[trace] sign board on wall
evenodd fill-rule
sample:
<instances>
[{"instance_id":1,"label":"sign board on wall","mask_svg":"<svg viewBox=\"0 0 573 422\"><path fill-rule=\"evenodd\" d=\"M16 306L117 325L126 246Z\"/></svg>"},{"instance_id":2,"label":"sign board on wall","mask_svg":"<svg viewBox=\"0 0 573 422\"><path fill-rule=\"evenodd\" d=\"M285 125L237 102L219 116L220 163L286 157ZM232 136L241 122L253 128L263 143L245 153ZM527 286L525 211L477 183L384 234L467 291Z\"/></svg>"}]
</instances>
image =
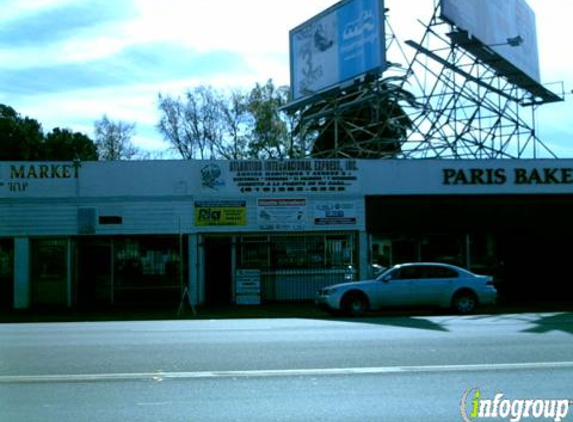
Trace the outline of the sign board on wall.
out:
<instances>
[{"instance_id":1,"label":"sign board on wall","mask_svg":"<svg viewBox=\"0 0 573 422\"><path fill-rule=\"evenodd\" d=\"M246 213L246 201L228 201L222 200L220 201L199 201L195 202L195 226L203 227L208 226L246 226L247 222Z\"/></svg>"},{"instance_id":2,"label":"sign board on wall","mask_svg":"<svg viewBox=\"0 0 573 422\"><path fill-rule=\"evenodd\" d=\"M0 163L0 197L6 196L37 195L38 193L52 195L59 195L74 192L79 175L81 166L77 163L71 162L16 162L14 163Z\"/></svg>"},{"instance_id":3,"label":"sign board on wall","mask_svg":"<svg viewBox=\"0 0 573 422\"><path fill-rule=\"evenodd\" d=\"M259 199L257 202L257 222L260 230L273 230L288 231L303 230L307 228L307 204L306 199Z\"/></svg>"},{"instance_id":4,"label":"sign board on wall","mask_svg":"<svg viewBox=\"0 0 573 422\"><path fill-rule=\"evenodd\" d=\"M292 99L297 101L371 72L382 72L386 67L386 60L384 26L384 0L345 0L340 2L294 29L290 33L291 81Z\"/></svg>"},{"instance_id":5,"label":"sign board on wall","mask_svg":"<svg viewBox=\"0 0 573 422\"><path fill-rule=\"evenodd\" d=\"M357 192L359 188L358 178L359 170L357 160L329 160L325 159L319 160L305 159L303 160L266 161L229 161L228 166L228 172L220 171L220 177L226 179L219 182L228 192L233 191L243 194L278 194L301 193L340 193Z\"/></svg>"},{"instance_id":6,"label":"sign board on wall","mask_svg":"<svg viewBox=\"0 0 573 422\"><path fill-rule=\"evenodd\" d=\"M540 82L540 76L535 13L524 0L441 0L442 17L484 44L489 47L501 57L516 67L538 83ZM508 39L516 39L521 37L521 45L508 45Z\"/></svg>"},{"instance_id":7,"label":"sign board on wall","mask_svg":"<svg viewBox=\"0 0 573 422\"><path fill-rule=\"evenodd\" d=\"M320 201L315 204L314 211L314 224L319 226L340 225L356 225L357 221L357 217L356 204L351 201Z\"/></svg>"}]
</instances>

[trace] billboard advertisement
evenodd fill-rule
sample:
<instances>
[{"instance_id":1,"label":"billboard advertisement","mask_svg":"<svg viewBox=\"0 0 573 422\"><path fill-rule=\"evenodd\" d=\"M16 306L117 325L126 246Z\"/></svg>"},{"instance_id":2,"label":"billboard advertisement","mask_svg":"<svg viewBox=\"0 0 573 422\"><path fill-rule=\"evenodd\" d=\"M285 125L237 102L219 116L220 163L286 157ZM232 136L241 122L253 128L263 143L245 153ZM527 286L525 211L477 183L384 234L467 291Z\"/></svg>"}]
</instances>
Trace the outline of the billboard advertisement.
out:
<instances>
[{"instance_id":1,"label":"billboard advertisement","mask_svg":"<svg viewBox=\"0 0 573 422\"><path fill-rule=\"evenodd\" d=\"M386 59L384 27L384 0L344 0L290 31L291 98L295 101L301 100L334 87L344 82L355 79L365 74L384 71L386 64Z\"/></svg>"},{"instance_id":2,"label":"billboard advertisement","mask_svg":"<svg viewBox=\"0 0 573 422\"><path fill-rule=\"evenodd\" d=\"M441 12L442 18L449 22L490 48L501 57L524 73L536 82L540 83L540 76L535 14L525 0L441 0ZM509 44L508 40L518 41Z\"/></svg>"}]
</instances>

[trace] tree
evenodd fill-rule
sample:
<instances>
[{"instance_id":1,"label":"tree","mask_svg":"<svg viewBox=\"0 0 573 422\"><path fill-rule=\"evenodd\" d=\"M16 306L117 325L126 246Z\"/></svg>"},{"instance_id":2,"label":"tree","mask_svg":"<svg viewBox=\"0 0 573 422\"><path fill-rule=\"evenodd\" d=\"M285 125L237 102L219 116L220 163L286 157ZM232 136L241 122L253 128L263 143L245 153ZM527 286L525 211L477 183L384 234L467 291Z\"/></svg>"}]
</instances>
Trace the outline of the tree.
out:
<instances>
[{"instance_id":1,"label":"tree","mask_svg":"<svg viewBox=\"0 0 573 422\"><path fill-rule=\"evenodd\" d=\"M161 113L160 121L157 127L161 134L184 159L213 159L217 158L234 159L245 158L246 135L245 130L247 118L246 96L238 91L233 91L228 98L212 87L200 86L186 92L184 99L159 94L158 107Z\"/></svg>"},{"instance_id":2,"label":"tree","mask_svg":"<svg viewBox=\"0 0 573 422\"><path fill-rule=\"evenodd\" d=\"M94 123L95 140L99 154L100 159L105 160L127 160L132 159L135 155L139 153L139 149L133 145L132 138L135 134L135 124L121 121L113 121L108 118L107 115L103 115L102 118Z\"/></svg>"},{"instance_id":3,"label":"tree","mask_svg":"<svg viewBox=\"0 0 573 422\"><path fill-rule=\"evenodd\" d=\"M23 161L43 159L42 153L43 133L42 128L39 122L33 119L26 117L22 117L11 107L0 104L0 161Z\"/></svg>"},{"instance_id":4,"label":"tree","mask_svg":"<svg viewBox=\"0 0 573 422\"><path fill-rule=\"evenodd\" d=\"M41 125L36 120L26 117L22 117L11 107L0 104L0 160L13 161L33 161L42 160L65 161L77 159L84 160L98 160L96 145L89 137L78 132L74 133L67 129L54 128L48 135L44 135Z\"/></svg>"},{"instance_id":5,"label":"tree","mask_svg":"<svg viewBox=\"0 0 573 422\"><path fill-rule=\"evenodd\" d=\"M283 118L280 109L288 103L288 87L276 87L270 79L264 86L257 83L252 90L247 100L247 108L252 117L253 121L249 136L249 157L261 159L277 159L288 158L293 149L287 125Z\"/></svg>"},{"instance_id":6,"label":"tree","mask_svg":"<svg viewBox=\"0 0 573 422\"><path fill-rule=\"evenodd\" d=\"M226 136L225 141L221 144L219 149L222 157L226 159L233 160L243 159L248 157L248 136L247 132L250 119L246 100L248 96L240 91L236 90L231 93L227 102L223 104L222 111L224 132Z\"/></svg>"},{"instance_id":7,"label":"tree","mask_svg":"<svg viewBox=\"0 0 573 422\"><path fill-rule=\"evenodd\" d=\"M98 160L98 151L96 145L88 136L78 132L73 132L68 129L55 128L45 137L44 146L44 154L46 159L51 160L58 160L65 161L78 159L84 161L94 161Z\"/></svg>"}]
</instances>

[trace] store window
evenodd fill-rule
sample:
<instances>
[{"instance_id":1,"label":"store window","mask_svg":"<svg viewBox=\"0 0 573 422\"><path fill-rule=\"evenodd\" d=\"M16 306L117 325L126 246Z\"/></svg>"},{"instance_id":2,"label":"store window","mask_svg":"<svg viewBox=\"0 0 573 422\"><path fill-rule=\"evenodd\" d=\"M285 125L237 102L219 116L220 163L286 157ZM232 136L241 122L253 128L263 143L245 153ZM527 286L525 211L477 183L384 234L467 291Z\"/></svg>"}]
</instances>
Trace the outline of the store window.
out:
<instances>
[{"instance_id":1,"label":"store window","mask_svg":"<svg viewBox=\"0 0 573 422\"><path fill-rule=\"evenodd\" d=\"M293 270L298 269L330 269L345 268L353 264L356 259L355 236L351 234L307 234L301 236L293 235L247 236L241 237L238 257L239 267L247 269Z\"/></svg>"},{"instance_id":2,"label":"store window","mask_svg":"<svg viewBox=\"0 0 573 422\"><path fill-rule=\"evenodd\" d=\"M166 297L175 297L181 286L185 272L185 268L181 266L182 257L186 256L185 242L179 241L178 237L135 237L114 239L114 302L147 300L154 301L160 301Z\"/></svg>"}]
</instances>

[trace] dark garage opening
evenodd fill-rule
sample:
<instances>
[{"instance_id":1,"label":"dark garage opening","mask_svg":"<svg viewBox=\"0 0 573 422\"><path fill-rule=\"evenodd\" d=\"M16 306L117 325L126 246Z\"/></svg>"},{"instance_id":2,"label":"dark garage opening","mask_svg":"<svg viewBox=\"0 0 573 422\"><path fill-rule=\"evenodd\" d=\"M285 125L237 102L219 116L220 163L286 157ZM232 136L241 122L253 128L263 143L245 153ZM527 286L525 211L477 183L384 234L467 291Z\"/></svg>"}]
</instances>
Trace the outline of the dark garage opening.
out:
<instances>
[{"instance_id":1,"label":"dark garage opening","mask_svg":"<svg viewBox=\"0 0 573 422\"><path fill-rule=\"evenodd\" d=\"M369 233L397 238L401 236L408 238L427 235L454 235L477 238L487 233L492 240L494 256L488 257L489 267L484 270L495 275L501 283L499 288L501 299L511 301L558 301L571 302L570 288L571 278L569 261L573 255L573 195L495 195L473 196L468 195L440 196L379 196L366 198L367 229Z\"/></svg>"}]
</instances>

